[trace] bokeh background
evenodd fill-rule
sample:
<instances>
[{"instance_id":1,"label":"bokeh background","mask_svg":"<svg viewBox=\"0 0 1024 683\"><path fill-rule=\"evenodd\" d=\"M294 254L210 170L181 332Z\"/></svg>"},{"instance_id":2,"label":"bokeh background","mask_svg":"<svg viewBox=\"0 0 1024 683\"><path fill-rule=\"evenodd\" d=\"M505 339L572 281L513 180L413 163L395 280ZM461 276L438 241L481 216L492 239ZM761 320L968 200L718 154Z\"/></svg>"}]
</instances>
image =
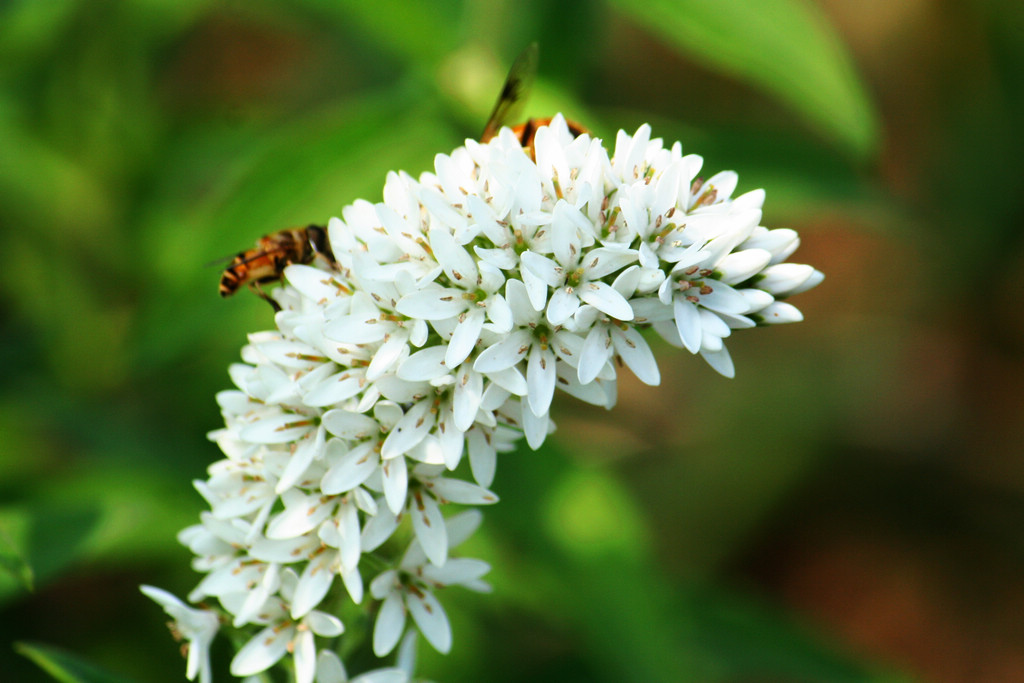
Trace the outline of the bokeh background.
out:
<instances>
[{"instance_id":1,"label":"bokeh background","mask_svg":"<svg viewBox=\"0 0 1024 683\"><path fill-rule=\"evenodd\" d=\"M532 40L541 43L540 73L526 112L541 117L561 110L605 138L649 120L656 134L705 156L705 175L730 167L740 174L740 191L766 187L765 225L799 229L804 243L793 259L825 271L825 283L794 301L807 316L803 324L737 334L730 342L738 377L726 381L685 352L657 346L664 382L650 389L623 372L619 406L609 413L564 398L554 407L559 429L541 452L522 451L502 459L494 489L503 497L466 553L490 560L494 594L445 593L456 645L447 658L421 648L422 673L438 681L809 681L1024 682L1024 10L1018 0L716 0L449 0L413 2L394 0L8 0L0 4L0 672L3 681L50 680L39 663L69 680L180 681L185 670L160 610L137 592L144 581L184 594L198 581L174 535L205 507L190 485L219 454L204 434L221 424L214 398L248 333L272 325L270 307L247 293L225 302L215 294L220 269L206 265L281 227L324 221L356 198L378 200L386 170L418 172L481 129L511 60ZM215 650L222 681L229 650Z\"/></svg>"}]
</instances>

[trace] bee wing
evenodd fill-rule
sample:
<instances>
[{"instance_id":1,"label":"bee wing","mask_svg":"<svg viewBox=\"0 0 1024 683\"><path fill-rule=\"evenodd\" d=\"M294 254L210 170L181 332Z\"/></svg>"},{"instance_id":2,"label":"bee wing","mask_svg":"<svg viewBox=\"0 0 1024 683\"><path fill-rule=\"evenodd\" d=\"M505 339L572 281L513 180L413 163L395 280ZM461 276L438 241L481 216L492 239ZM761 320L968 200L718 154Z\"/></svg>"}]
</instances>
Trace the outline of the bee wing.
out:
<instances>
[{"instance_id":1,"label":"bee wing","mask_svg":"<svg viewBox=\"0 0 1024 683\"><path fill-rule=\"evenodd\" d=\"M480 138L480 142L487 142L495 136L501 127L513 119L513 115L518 113L535 78L537 69L539 50L537 43L532 43L517 57L510 70L498 99Z\"/></svg>"},{"instance_id":2,"label":"bee wing","mask_svg":"<svg viewBox=\"0 0 1024 683\"><path fill-rule=\"evenodd\" d=\"M203 264L203 268L222 267L229 264L237 258L237 255L229 255L216 258Z\"/></svg>"},{"instance_id":3,"label":"bee wing","mask_svg":"<svg viewBox=\"0 0 1024 683\"><path fill-rule=\"evenodd\" d=\"M204 264L204 267L222 266L231 266L246 265L263 258L268 257L277 252L279 250L254 248L250 250L237 253L238 254L221 257Z\"/></svg>"}]
</instances>

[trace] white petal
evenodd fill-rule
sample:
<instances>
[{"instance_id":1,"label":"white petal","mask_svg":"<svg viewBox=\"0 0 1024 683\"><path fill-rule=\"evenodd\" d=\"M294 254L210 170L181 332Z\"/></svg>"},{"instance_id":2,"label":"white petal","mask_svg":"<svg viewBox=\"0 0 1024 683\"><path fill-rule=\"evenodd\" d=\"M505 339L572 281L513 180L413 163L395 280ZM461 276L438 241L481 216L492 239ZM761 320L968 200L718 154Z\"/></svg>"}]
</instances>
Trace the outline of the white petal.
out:
<instances>
[{"instance_id":1,"label":"white petal","mask_svg":"<svg viewBox=\"0 0 1024 683\"><path fill-rule=\"evenodd\" d=\"M695 199L699 198L706 193L713 190L715 193L715 202L721 201L730 197L738 182L738 177L736 173L732 171L723 171L714 175L705 182L698 191Z\"/></svg>"},{"instance_id":2,"label":"white petal","mask_svg":"<svg viewBox=\"0 0 1024 683\"><path fill-rule=\"evenodd\" d=\"M286 267L285 274L290 285L301 292L304 297L313 301L330 300L339 295L339 289L330 281L340 276L336 273L328 272L319 268L305 265L294 264Z\"/></svg>"},{"instance_id":3,"label":"white petal","mask_svg":"<svg viewBox=\"0 0 1024 683\"><path fill-rule=\"evenodd\" d=\"M587 253L583 260L587 279L592 280L600 279L625 267L638 259L638 254L636 250L619 247L602 247L591 250Z\"/></svg>"},{"instance_id":4,"label":"white petal","mask_svg":"<svg viewBox=\"0 0 1024 683\"><path fill-rule=\"evenodd\" d=\"M383 322L379 310L360 311L327 322L324 328L324 334L327 338L341 343L362 344L378 342L385 337L392 328L392 325Z\"/></svg>"},{"instance_id":5,"label":"white petal","mask_svg":"<svg viewBox=\"0 0 1024 683\"><path fill-rule=\"evenodd\" d=\"M802 286L817 271L811 266L802 264L782 263L767 267L762 273L762 277L756 281L755 286L768 292L777 297L788 295Z\"/></svg>"},{"instance_id":6,"label":"white petal","mask_svg":"<svg viewBox=\"0 0 1024 683\"><path fill-rule=\"evenodd\" d=\"M495 449L488 444L485 434L479 429L468 431L466 438L469 454L470 467L474 480L483 487L488 487L492 484L495 475L497 458Z\"/></svg>"},{"instance_id":7,"label":"white petal","mask_svg":"<svg viewBox=\"0 0 1024 683\"><path fill-rule=\"evenodd\" d=\"M408 483L407 465L404 456L399 456L384 462L382 466L384 495L390 510L397 516L405 505Z\"/></svg>"},{"instance_id":8,"label":"white petal","mask_svg":"<svg viewBox=\"0 0 1024 683\"><path fill-rule=\"evenodd\" d=\"M478 274L475 261L464 248L457 244L453 236L446 228L431 228L428 233L430 244L435 257L451 281L469 289L473 287L476 281Z\"/></svg>"},{"instance_id":9,"label":"white petal","mask_svg":"<svg viewBox=\"0 0 1024 683\"><path fill-rule=\"evenodd\" d=\"M321 407L336 404L358 394L362 390L363 373L347 369L343 371L333 374L314 385L303 395L303 403L308 406L315 407Z\"/></svg>"},{"instance_id":10,"label":"white petal","mask_svg":"<svg viewBox=\"0 0 1024 683\"><path fill-rule=\"evenodd\" d=\"M408 598L408 607L413 618L426 639L439 653L446 654L451 650L452 636L449 622L443 608L430 591L424 591L421 596L411 593Z\"/></svg>"},{"instance_id":11,"label":"white petal","mask_svg":"<svg viewBox=\"0 0 1024 683\"><path fill-rule=\"evenodd\" d=\"M340 539L340 543L336 545L339 552L342 568L348 570L354 569L357 565L361 555L360 538L360 524L358 506L352 502L348 502L342 505L334 520Z\"/></svg>"},{"instance_id":12,"label":"white petal","mask_svg":"<svg viewBox=\"0 0 1024 683\"><path fill-rule=\"evenodd\" d=\"M684 347L692 353L696 353L700 348L700 344L703 332L701 327L699 311L696 306L678 294L674 302L674 313L676 329Z\"/></svg>"},{"instance_id":13,"label":"white petal","mask_svg":"<svg viewBox=\"0 0 1024 683\"><path fill-rule=\"evenodd\" d=\"M383 657L390 653L397 644L405 628L405 609L399 594L394 592L389 594L382 604L376 620L373 637L373 651L379 657Z\"/></svg>"},{"instance_id":14,"label":"white petal","mask_svg":"<svg viewBox=\"0 0 1024 683\"><path fill-rule=\"evenodd\" d=\"M498 499L496 494L480 486L459 479L437 478L427 485L442 501L470 505L481 505L497 503Z\"/></svg>"},{"instance_id":15,"label":"white petal","mask_svg":"<svg viewBox=\"0 0 1024 683\"><path fill-rule=\"evenodd\" d=\"M357 566L350 570L342 569L342 577L344 585L352 600L356 604L360 604L363 597L363 589L362 580Z\"/></svg>"},{"instance_id":16,"label":"white petal","mask_svg":"<svg viewBox=\"0 0 1024 683\"><path fill-rule=\"evenodd\" d=\"M362 683L407 683L407 679L411 678L416 668L417 645L418 637L416 633L411 630L403 637L396 655L395 663L397 668L391 670L402 674L402 678L375 679L374 681L366 681Z\"/></svg>"},{"instance_id":17,"label":"white petal","mask_svg":"<svg viewBox=\"0 0 1024 683\"><path fill-rule=\"evenodd\" d=\"M543 443L550 429L550 419L547 415L541 416L535 416L531 410L524 406L522 413L522 425L527 442L530 447L535 450L539 448Z\"/></svg>"},{"instance_id":18,"label":"white petal","mask_svg":"<svg viewBox=\"0 0 1024 683\"><path fill-rule=\"evenodd\" d=\"M378 513L370 518L365 524L361 535L360 544L364 552L371 552L387 541L398 527L397 513L392 512L389 506L382 506Z\"/></svg>"},{"instance_id":19,"label":"white petal","mask_svg":"<svg viewBox=\"0 0 1024 683\"><path fill-rule=\"evenodd\" d=\"M601 326L595 326L588 334L581 350L578 367L578 379L583 384L588 384L593 381L604 368L611 355L611 340L606 330Z\"/></svg>"},{"instance_id":20,"label":"white petal","mask_svg":"<svg viewBox=\"0 0 1024 683\"><path fill-rule=\"evenodd\" d=\"M754 314L762 310L773 303L775 300L773 296L764 290L753 288L747 288L738 291L747 299L748 307L748 315Z\"/></svg>"},{"instance_id":21,"label":"white petal","mask_svg":"<svg viewBox=\"0 0 1024 683\"><path fill-rule=\"evenodd\" d=\"M295 451L289 459L280 479L275 487L275 492L279 494L295 485L303 476L316 456L322 456L325 444L325 430L322 425L316 431L312 438L308 437L300 441Z\"/></svg>"},{"instance_id":22,"label":"white petal","mask_svg":"<svg viewBox=\"0 0 1024 683\"><path fill-rule=\"evenodd\" d=\"M449 548L453 548L457 547L468 539L480 526L482 522L483 516L479 510L473 509L468 509L451 517L446 520L446 525L448 530Z\"/></svg>"},{"instance_id":23,"label":"white petal","mask_svg":"<svg viewBox=\"0 0 1024 683\"><path fill-rule=\"evenodd\" d=\"M277 415L265 417L241 430L240 437L245 441L268 444L293 442L302 438L311 431L313 424L312 420L306 416L293 413L283 413Z\"/></svg>"},{"instance_id":24,"label":"white petal","mask_svg":"<svg viewBox=\"0 0 1024 683\"><path fill-rule=\"evenodd\" d=\"M468 367L460 367L456 382L452 405L453 411L454 425L460 432L465 432L472 426L483 399L483 378L481 374Z\"/></svg>"},{"instance_id":25,"label":"white petal","mask_svg":"<svg viewBox=\"0 0 1024 683\"><path fill-rule=\"evenodd\" d=\"M574 315L579 306L579 298L573 289L566 287L560 287L553 292L549 301L546 314L548 322L554 325L561 325Z\"/></svg>"},{"instance_id":26,"label":"white petal","mask_svg":"<svg viewBox=\"0 0 1024 683\"><path fill-rule=\"evenodd\" d=\"M233 676L240 677L254 675L264 671L280 660L286 654L294 629L280 628L276 625L271 625L261 631L251 638L238 652L233 659L230 666L230 671Z\"/></svg>"},{"instance_id":27,"label":"white petal","mask_svg":"<svg viewBox=\"0 0 1024 683\"><path fill-rule=\"evenodd\" d=\"M396 404L407 404L418 400L421 395L430 389L430 384L423 382L410 382L399 378L395 375L386 375L376 382L374 386L381 396ZM372 402L366 409L372 408Z\"/></svg>"},{"instance_id":28,"label":"white petal","mask_svg":"<svg viewBox=\"0 0 1024 683\"><path fill-rule=\"evenodd\" d=\"M355 447L346 453L334 464L327 471L321 479L321 489L325 494L332 495L340 494L351 490L363 483L374 473L380 464L380 457L375 451L375 444L371 442L366 442Z\"/></svg>"},{"instance_id":29,"label":"white petal","mask_svg":"<svg viewBox=\"0 0 1024 683\"><path fill-rule=\"evenodd\" d=\"M344 627L342 622L337 616L320 611L315 611L308 615L305 622L311 632L319 636L327 638L332 638L341 635L344 631Z\"/></svg>"},{"instance_id":30,"label":"white petal","mask_svg":"<svg viewBox=\"0 0 1024 683\"><path fill-rule=\"evenodd\" d=\"M444 355L444 361L447 368L453 369L458 367L469 355L475 347L485 320L485 311L477 307L468 311L465 316L455 328Z\"/></svg>"},{"instance_id":31,"label":"white petal","mask_svg":"<svg viewBox=\"0 0 1024 683\"><path fill-rule=\"evenodd\" d=\"M352 679L349 683L408 683L411 675L401 668L383 668L367 672Z\"/></svg>"},{"instance_id":32,"label":"white petal","mask_svg":"<svg viewBox=\"0 0 1024 683\"><path fill-rule=\"evenodd\" d=\"M464 448L465 439L463 431L457 427L452 411L449 409L442 412L442 416L438 421L438 430L435 436L442 452L442 461L447 469L454 470L461 460Z\"/></svg>"},{"instance_id":33,"label":"white petal","mask_svg":"<svg viewBox=\"0 0 1024 683\"><path fill-rule=\"evenodd\" d=\"M293 655L295 666L295 683L313 683L316 670L316 648L313 632L306 630L299 630L293 642Z\"/></svg>"},{"instance_id":34,"label":"white petal","mask_svg":"<svg viewBox=\"0 0 1024 683\"><path fill-rule=\"evenodd\" d=\"M233 625L239 627L253 620L266 603L270 596L276 592L280 585L280 573L278 564L274 563L259 567L263 569L262 576L253 588L247 594L242 605L235 614Z\"/></svg>"},{"instance_id":35,"label":"white petal","mask_svg":"<svg viewBox=\"0 0 1024 683\"><path fill-rule=\"evenodd\" d=\"M507 333L512 329L514 322L512 310L505 298L499 294L494 294L487 298L487 318L491 321L494 326L494 331L501 333Z\"/></svg>"},{"instance_id":36,"label":"white petal","mask_svg":"<svg viewBox=\"0 0 1024 683\"><path fill-rule=\"evenodd\" d=\"M292 599L291 610L292 619L300 619L318 606L329 590L334 578L334 574L329 565L329 557L326 552L308 563L301 576Z\"/></svg>"},{"instance_id":37,"label":"white petal","mask_svg":"<svg viewBox=\"0 0 1024 683\"><path fill-rule=\"evenodd\" d=\"M817 270L814 271L803 283L787 292L785 296L792 296L808 290L820 284L824 279L824 274Z\"/></svg>"},{"instance_id":38,"label":"white petal","mask_svg":"<svg viewBox=\"0 0 1024 683\"><path fill-rule=\"evenodd\" d=\"M617 330L613 333L612 338L616 351L630 369L641 381L650 386L657 386L660 382L660 373L654 356L646 341L637 329L628 326L625 330Z\"/></svg>"},{"instance_id":39,"label":"white petal","mask_svg":"<svg viewBox=\"0 0 1024 683\"><path fill-rule=\"evenodd\" d=\"M445 563L448 548L446 527L437 502L432 496L426 495L421 491L417 491L413 496L414 500L410 504L410 512L416 537L428 558L436 565L440 566Z\"/></svg>"},{"instance_id":40,"label":"white petal","mask_svg":"<svg viewBox=\"0 0 1024 683\"><path fill-rule=\"evenodd\" d=\"M586 282L579 287L578 294L580 299L617 320L628 321L633 319L633 311L628 301L617 291L609 285L603 282Z\"/></svg>"},{"instance_id":41,"label":"white petal","mask_svg":"<svg viewBox=\"0 0 1024 683\"><path fill-rule=\"evenodd\" d=\"M405 335L396 333L387 338L377 349L370 364L366 369L366 380L373 381L382 376L396 364L400 362L409 351L408 342Z\"/></svg>"},{"instance_id":42,"label":"white petal","mask_svg":"<svg viewBox=\"0 0 1024 683\"><path fill-rule=\"evenodd\" d=\"M762 310L757 313L757 317L770 324L777 324L803 321L803 314L795 307L785 302L774 302Z\"/></svg>"},{"instance_id":43,"label":"white petal","mask_svg":"<svg viewBox=\"0 0 1024 683\"><path fill-rule=\"evenodd\" d=\"M510 368L514 366L525 357L532 343L532 339L529 331L522 329L514 332L481 352L474 362L474 370L485 374Z\"/></svg>"},{"instance_id":44,"label":"white petal","mask_svg":"<svg viewBox=\"0 0 1024 683\"><path fill-rule=\"evenodd\" d=\"M370 582L369 591L372 597L379 600L383 600L385 598L395 590L398 584L398 575L397 571L393 569L383 571L379 574Z\"/></svg>"},{"instance_id":45,"label":"white petal","mask_svg":"<svg viewBox=\"0 0 1024 683\"><path fill-rule=\"evenodd\" d=\"M467 309L468 303L462 290L434 286L408 294L399 301L396 308L398 312L409 317L424 320L439 320L454 317Z\"/></svg>"},{"instance_id":46,"label":"white petal","mask_svg":"<svg viewBox=\"0 0 1024 683\"><path fill-rule=\"evenodd\" d=\"M558 263L546 257L531 251L526 251L521 256L521 261L524 267L524 271L528 271L550 287L559 287L564 281L564 273Z\"/></svg>"},{"instance_id":47,"label":"white petal","mask_svg":"<svg viewBox=\"0 0 1024 683\"><path fill-rule=\"evenodd\" d=\"M476 580L487 574L491 568L489 564L482 560L470 558L452 558L441 568L431 565L424 567L423 572L424 577L431 581L447 586L465 584Z\"/></svg>"},{"instance_id":48,"label":"white petal","mask_svg":"<svg viewBox=\"0 0 1024 683\"><path fill-rule=\"evenodd\" d=\"M548 286L545 281L521 264L520 271L522 278L522 282L527 293L529 302L534 311L543 311L548 294ZM516 321L526 320L516 315Z\"/></svg>"},{"instance_id":49,"label":"white petal","mask_svg":"<svg viewBox=\"0 0 1024 683\"><path fill-rule=\"evenodd\" d=\"M336 409L325 412L321 419L323 426L333 435L350 440L362 440L380 435L380 425L372 418L366 415L342 409Z\"/></svg>"},{"instance_id":50,"label":"white petal","mask_svg":"<svg viewBox=\"0 0 1024 683\"><path fill-rule=\"evenodd\" d=\"M551 240L551 246L557 263L564 268L571 269L577 266L582 250L582 246L579 231L573 222L566 216L566 212L573 209L563 200L559 200L556 204L553 211L553 222L550 228Z\"/></svg>"},{"instance_id":51,"label":"white petal","mask_svg":"<svg viewBox=\"0 0 1024 683\"><path fill-rule=\"evenodd\" d=\"M308 532L315 528L330 515L335 506L331 504L321 504L318 495L308 496L299 494L292 500L287 500L285 509L276 515L267 526L266 537L273 540L281 540L295 538Z\"/></svg>"},{"instance_id":52,"label":"white petal","mask_svg":"<svg viewBox=\"0 0 1024 683\"><path fill-rule=\"evenodd\" d=\"M496 386L507 392L518 396L522 396L526 395L528 388L526 380L518 368L511 367L504 370L486 373L493 384L485 389L484 402L487 403L487 397L492 394L492 388ZM500 407L504 400L498 397L496 406ZM486 408L491 411L496 407Z\"/></svg>"},{"instance_id":53,"label":"white petal","mask_svg":"<svg viewBox=\"0 0 1024 683\"><path fill-rule=\"evenodd\" d=\"M749 304L743 295L724 282L706 279L705 283L713 290L708 294L699 294L700 305L704 308L729 314L740 315L747 313Z\"/></svg>"},{"instance_id":54,"label":"white petal","mask_svg":"<svg viewBox=\"0 0 1024 683\"><path fill-rule=\"evenodd\" d=\"M731 329L719 315L711 311L701 309L699 312L702 328L705 336L712 335L721 338L728 337L731 333Z\"/></svg>"},{"instance_id":55,"label":"white petal","mask_svg":"<svg viewBox=\"0 0 1024 683\"><path fill-rule=\"evenodd\" d=\"M402 362L398 369L397 374L399 378L413 382L430 381L449 374L451 366L446 366L445 361L446 348L440 345L426 348L412 354Z\"/></svg>"},{"instance_id":56,"label":"white petal","mask_svg":"<svg viewBox=\"0 0 1024 683\"><path fill-rule=\"evenodd\" d=\"M733 363L727 349L723 346L722 349L716 352L701 351L701 355L708 363L711 367L722 375L728 378L733 378L735 373Z\"/></svg>"},{"instance_id":57,"label":"white petal","mask_svg":"<svg viewBox=\"0 0 1024 683\"><path fill-rule=\"evenodd\" d=\"M767 266L771 259L771 253L765 250L751 248L729 254L719 261L714 268L723 274L721 280L730 285L742 282L753 276Z\"/></svg>"},{"instance_id":58,"label":"white petal","mask_svg":"<svg viewBox=\"0 0 1024 683\"><path fill-rule=\"evenodd\" d=\"M423 439L433 426L434 422L428 415L432 404L430 400L421 400L412 406L391 430L383 442L381 449L381 457L386 460L393 458L405 453L414 447Z\"/></svg>"},{"instance_id":59,"label":"white petal","mask_svg":"<svg viewBox=\"0 0 1024 683\"><path fill-rule=\"evenodd\" d=\"M554 392L556 378L555 357L553 352L549 350L543 350L539 344L535 344L531 349L528 361L527 377L529 406L534 415L539 417L547 415Z\"/></svg>"},{"instance_id":60,"label":"white petal","mask_svg":"<svg viewBox=\"0 0 1024 683\"><path fill-rule=\"evenodd\" d=\"M474 246L474 251L482 262L507 271L515 269L519 262L511 250L495 248L485 248L478 246Z\"/></svg>"},{"instance_id":61,"label":"white petal","mask_svg":"<svg viewBox=\"0 0 1024 683\"><path fill-rule=\"evenodd\" d=\"M321 650L317 656L316 665L316 683L347 683L348 677L343 665L337 654L329 650Z\"/></svg>"}]
</instances>

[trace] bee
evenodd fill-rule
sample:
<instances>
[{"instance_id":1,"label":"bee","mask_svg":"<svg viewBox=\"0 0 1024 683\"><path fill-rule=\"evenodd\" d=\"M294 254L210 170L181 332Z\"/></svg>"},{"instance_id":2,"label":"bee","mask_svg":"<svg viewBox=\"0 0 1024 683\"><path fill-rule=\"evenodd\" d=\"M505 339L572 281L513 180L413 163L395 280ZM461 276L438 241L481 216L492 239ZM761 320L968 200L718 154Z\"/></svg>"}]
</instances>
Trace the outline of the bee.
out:
<instances>
[{"instance_id":1,"label":"bee","mask_svg":"<svg viewBox=\"0 0 1024 683\"><path fill-rule=\"evenodd\" d=\"M537 44L533 43L520 54L511 68L497 101L480 138L480 142L487 142L496 136L500 129L519 114L536 74L539 50ZM511 128L513 132L525 150L533 157L534 138L538 128L548 125L553 118L532 118ZM567 121L569 131L576 137L589 132L586 128L572 121Z\"/></svg>"},{"instance_id":2,"label":"bee","mask_svg":"<svg viewBox=\"0 0 1024 683\"><path fill-rule=\"evenodd\" d=\"M286 266L294 264L309 264L319 258L332 268L337 266L328 241L326 227L315 225L310 225L304 228L286 229L261 237L254 248L240 252L235 256L222 275L219 290L222 297L229 297L245 285L270 304L277 312L280 306L262 290L260 285L280 281Z\"/></svg>"},{"instance_id":3,"label":"bee","mask_svg":"<svg viewBox=\"0 0 1024 683\"><path fill-rule=\"evenodd\" d=\"M229 297L245 285L271 305L277 312L281 307L263 291L260 286L280 281L285 268L292 264L309 264L319 259L332 268L338 268L329 244L326 229L316 224L302 228L285 229L260 238L254 248L238 253L222 275L219 290L222 297ZM495 137L501 128L518 114L536 74L539 47L534 43L521 53L512 66L497 101L480 138L480 142L487 142ZM537 129L550 123L550 118L533 118L511 128L524 149L533 157L534 139ZM567 122L571 133L577 137L590 131L575 122Z\"/></svg>"}]
</instances>

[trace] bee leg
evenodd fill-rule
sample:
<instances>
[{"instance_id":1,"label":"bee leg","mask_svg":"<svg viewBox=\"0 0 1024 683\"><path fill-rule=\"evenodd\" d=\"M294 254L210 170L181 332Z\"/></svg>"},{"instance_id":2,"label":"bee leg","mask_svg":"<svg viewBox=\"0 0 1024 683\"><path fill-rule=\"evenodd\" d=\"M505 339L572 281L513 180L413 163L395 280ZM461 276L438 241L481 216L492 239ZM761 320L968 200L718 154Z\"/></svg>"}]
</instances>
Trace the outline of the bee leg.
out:
<instances>
[{"instance_id":1,"label":"bee leg","mask_svg":"<svg viewBox=\"0 0 1024 683\"><path fill-rule=\"evenodd\" d=\"M263 291L258 282L254 281L249 283L250 289L257 295L271 305L275 312L279 312L282 310L280 305L265 292Z\"/></svg>"}]
</instances>

